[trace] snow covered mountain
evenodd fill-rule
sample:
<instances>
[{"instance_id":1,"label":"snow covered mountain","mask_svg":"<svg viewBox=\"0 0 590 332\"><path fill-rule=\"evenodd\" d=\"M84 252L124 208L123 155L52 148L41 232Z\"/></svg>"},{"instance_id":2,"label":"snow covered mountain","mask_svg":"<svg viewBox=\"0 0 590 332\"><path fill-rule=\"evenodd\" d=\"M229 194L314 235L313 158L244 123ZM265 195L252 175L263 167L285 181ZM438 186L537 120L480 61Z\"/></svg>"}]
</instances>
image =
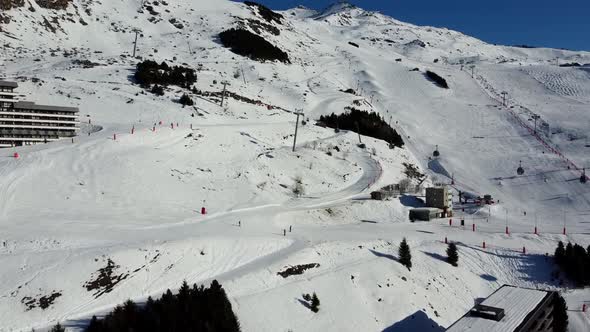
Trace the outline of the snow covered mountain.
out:
<instances>
[{"instance_id":1,"label":"snow covered mountain","mask_svg":"<svg viewBox=\"0 0 590 332\"><path fill-rule=\"evenodd\" d=\"M563 289L551 275L553 264L544 257L560 240L589 245L590 188L579 181L584 167L590 166L588 133L590 129L590 71L587 66L561 67L557 64L590 64L590 53L541 48L522 48L492 45L448 29L413 25L341 2L320 12L300 7L271 15L259 6L226 1L0 0L0 79L18 81L20 93L37 102L80 107L82 133L76 140L0 150L0 311L0 331L26 331L60 322L75 330L92 315L103 313L129 298L139 300L178 286L183 279L203 284L217 278L228 291L244 331L405 331L442 331L472 306L475 298L487 296L502 284ZM407 178L413 164L428 177L423 185L445 183L470 196L493 195L496 205L456 210L452 227L447 219L426 223L409 223L408 211L421 203L404 194L389 201L368 200L370 192ZM343 113L351 107L378 113L403 136L405 147L390 149L388 142L313 125L323 115ZM150 93L133 80L136 63L147 59L195 68L198 78L193 90L170 85L162 97ZM224 47L219 35L232 27L252 32L287 54L290 63L251 60ZM397 244L406 237L412 249L414 267L410 271L396 262ZM459 268L444 262L445 238L459 243ZM314 263L320 265L288 279L276 274L289 266ZM316 292L322 302L317 315L302 305L301 294ZM577 309L590 294L586 289L566 292L570 309ZM590 322L582 312L569 312L572 331L585 331ZM295 154L291 151L297 110L302 110L306 124L299 127ZM102 271L109 271L109 287L90 288ZM449 89L441 88L426 76L429 70L448 81ZM193 97L195 107L182 107L177 101L184 93ZM218 106L224 80L230 93L224 107ZM133 58L135 30L138 34L136 54ZM516 175L521 161L526 174ZM441 157L431 158L437 145ZM8 158L17 150L22 158Z\"/></svg>"}]
</instances>

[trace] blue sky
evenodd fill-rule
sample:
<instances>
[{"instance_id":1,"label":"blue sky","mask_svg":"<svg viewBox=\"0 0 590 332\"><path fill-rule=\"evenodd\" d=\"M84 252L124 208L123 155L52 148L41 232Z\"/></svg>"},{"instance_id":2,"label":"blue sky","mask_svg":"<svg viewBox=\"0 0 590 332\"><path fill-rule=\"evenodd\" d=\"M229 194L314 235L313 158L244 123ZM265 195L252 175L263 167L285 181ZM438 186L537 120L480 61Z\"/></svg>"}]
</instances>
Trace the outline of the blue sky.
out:
<instances>
[{"instance_id":1,"label":"blue sky","mask_svg":"<svg viewBox=\"0 0 590 332\"><path fill-rule=\"evenodd\" d=\"M527 45L590 51L590 0L562 0L558 1L540 0L426 0L352 0L351 3L366 9L380 11L399 20L416 24L450 28L492 43L508 45L526 44ZM254 0L273 9L286 9L301 5L312 8L321 9L336 1L326 0Z\"/></svg>"}]
</instances>

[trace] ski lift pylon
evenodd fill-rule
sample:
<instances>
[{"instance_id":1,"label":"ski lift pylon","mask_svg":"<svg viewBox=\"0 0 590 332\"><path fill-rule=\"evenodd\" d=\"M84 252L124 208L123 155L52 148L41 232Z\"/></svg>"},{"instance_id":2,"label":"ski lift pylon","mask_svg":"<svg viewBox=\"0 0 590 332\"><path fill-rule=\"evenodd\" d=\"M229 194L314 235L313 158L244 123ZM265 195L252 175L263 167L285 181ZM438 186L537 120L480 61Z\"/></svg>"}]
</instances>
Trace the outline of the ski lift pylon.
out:
<instances>
[{"instance_id":1,"label":"ski lift pylon","mask_svg":"<svg viewBox=\"0 0 590 332\"><path fill-rule=\"evenodd\" d=\"M438 157L440 156L440 153L438 149L438 145L436 145L435 151L433 153L433 157L437 158Z\"/></svg>"},{"instance_id":2,"label":"ski lift pylon","mask_svg":"<svg viewBox=\"0 0 590 332\"><path fill-rule=\"evenodd\" d=\"M585 172L585 168L584 167L582 174L580 178L580 182L584 184L587 182L587 177Z\"/></svg>"},{"instance_id":3,"label":"ski lift pylon","mask_svg":"<svg viewBox=\"0 0 590 332\"><path fill-rule=\"evenodd\" d=\"M522 161L519 162L519 167L517 169L517 174L519 175L523 175L524 173L525 172L523 167L522 166Z\"/></svg>"}]
</instances>

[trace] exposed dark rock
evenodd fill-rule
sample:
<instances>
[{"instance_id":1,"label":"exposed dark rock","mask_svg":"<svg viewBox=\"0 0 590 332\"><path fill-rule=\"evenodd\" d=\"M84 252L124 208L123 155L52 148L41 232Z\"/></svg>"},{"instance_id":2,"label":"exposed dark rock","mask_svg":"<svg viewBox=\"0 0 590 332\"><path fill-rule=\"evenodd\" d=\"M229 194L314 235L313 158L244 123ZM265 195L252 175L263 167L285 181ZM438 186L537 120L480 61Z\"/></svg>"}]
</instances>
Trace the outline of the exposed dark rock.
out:
<instances>
[{"instance_id":1,"label":"exposed dark rock","mask_svg":"<svg viewBox=\"0 0 590 332\"><path fill-rule=\"evenodd\" d=\"M41 7L49 9L62 10L66 9L68 6L72 1L73 0L36 0L37 4Z\"/></svg>"},{"instance_id":2,"label":"exposed dark rock","mask_svg":"<svg viewBox=\"0 0 590 332\"><path fill-rule=\"evenodd\" d=\"M262 5L255 2L250 1L246 1L243 3L250 7L257 8L259 13L262 18L269 22L273 22L273 21L280 24L282 23L283 15L277 13Z\"/></svg>"},{"instance_id":3,"label":"exposed dark rock","mask_svg":"<svg viewBox=\"0 0 590 332\"><path fill-rule=\"evenodd\" d=\"M91 280L85 283L84 286L89 292L94 292L95 299L106 293L111 292L116 285L120 282L126 279L130 275L127 273L116 274L116 270L121 267L115 264L109 257L106 266L98 270Z\"/></svg>"},{"instance_id":4,"label":"exposed dark rock","mask_svg":"<svg viewBox=\"0 0 590 332\"><path fill-rule=\"evenodd\" d=\"M292 266L288 268L283 271L276 273L284 278L295 275L299 275L303 274L305 270L311 269L313 268L317 268L321 265L318 263L310 263L312 264L307 264Z\"/></svg>"}]
</instances>

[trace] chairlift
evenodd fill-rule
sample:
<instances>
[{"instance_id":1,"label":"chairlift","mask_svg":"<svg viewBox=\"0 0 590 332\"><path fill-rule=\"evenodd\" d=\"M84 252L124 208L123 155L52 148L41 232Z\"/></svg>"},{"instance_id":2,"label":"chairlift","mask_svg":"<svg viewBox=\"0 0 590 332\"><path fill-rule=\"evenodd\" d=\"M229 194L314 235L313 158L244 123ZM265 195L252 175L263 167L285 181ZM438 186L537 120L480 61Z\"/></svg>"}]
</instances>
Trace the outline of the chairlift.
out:
<instances>
[{"instance_id":1,"label":"chairlift","mask_svg":"<svg viewBox=\"0 0 590 332\"><path fill-rule=\"evenodd\" d=\"M522 161L519 162L519 167L517 169L517 174L519 175L523 175L525 172L523 167L522 166Z\"/></svg>"},{"instance_id":2,"label":"chairlift","mask_svg":"<svg viewBox=\"0 0 590 332\"><path fill-rule=\"evenodd\" d=\"M438 157L440 156L440 153L438 149L438 145L436 145L436 148L434 152L433 153L433 157L437 158Z\"/></svg>"},{"instance_id":3,"label":"chairlift","mask_svg":"<svg viewBox=\"0 0 590 332\"><path fill-rule=\"evenodd\" d=\"M585 169L583 169L583 172L580 178L580 182L584 184L587 182L587 175L586 177Z\"/></svg>"}]
</instances>

